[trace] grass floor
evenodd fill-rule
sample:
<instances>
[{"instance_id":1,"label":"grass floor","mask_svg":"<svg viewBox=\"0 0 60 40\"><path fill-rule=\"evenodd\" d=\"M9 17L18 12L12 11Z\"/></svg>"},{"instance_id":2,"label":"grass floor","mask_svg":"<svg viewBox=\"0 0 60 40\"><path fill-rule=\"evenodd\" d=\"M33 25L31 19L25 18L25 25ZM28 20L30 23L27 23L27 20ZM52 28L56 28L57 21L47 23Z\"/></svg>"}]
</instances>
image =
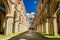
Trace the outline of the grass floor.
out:
<instances>
[{"instance_id":1,"label":"grass floor","mask_svg":"<svg viewBox=\"0 0 60 40\"><path fill-rule=\"evenodd\" d=\"M12 33L12 35L0 35L0 40L6 40L11 38L12 37L16 36L16 35L24 33L25 32L19 32L15 33Z\"/></svg>"},{"instance_id":2,"label":"grass floor","mask_svg":"<svg viewBox=\"0 0 60 40\"><path fill-rule=\"evenodd\" d=\"M44 37L51 38L60 38L60 35L54 36L55 35L51 35L44 33L44 35L43 33Z\"/></svg>"},{"instance_id":3,"label":"grass floor","mask_svg":"<svg viewBox=\"0 0 60 40\"><path fill-rule=\"evenodd\" d=\"M45 33L41 34L45 36L43 37L52 38L60 38L60 35L54 36L55 35L50 35L48 34Z\"/></svg>"},{"instance_id":4,"label":"grass floor","mask_svg":"<svg viewBox=\"0 0 60 40\"><path fill-rule=\"evenodd\" d=\"M44 33L36 32L39 34L40 34L45 37L50 38L60 38L60 35L56 36L53 36L52 34L52 36L48 34Z\"/></svg>"},{"instance_id":5,"label":"grass floor","mask_svg":"<svg viewBox=\"0 0 60 40\"><path fill-rule=\"evenodd\" d=\"M51 38L60 38L60 35L56 36L50 36L44 35L44 37Z\"/></svg>"}]
</instances>

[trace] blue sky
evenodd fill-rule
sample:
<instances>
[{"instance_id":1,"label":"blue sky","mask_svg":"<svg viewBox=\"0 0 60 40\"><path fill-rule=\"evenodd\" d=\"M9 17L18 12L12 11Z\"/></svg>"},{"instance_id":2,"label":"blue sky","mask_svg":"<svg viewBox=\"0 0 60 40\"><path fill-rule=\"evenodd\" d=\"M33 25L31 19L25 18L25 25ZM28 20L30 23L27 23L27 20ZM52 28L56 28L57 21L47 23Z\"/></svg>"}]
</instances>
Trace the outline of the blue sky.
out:
<instances>
[{"instance_id":1,"label":"blue sky","mask_svg":"<svg viewBox=\"0 0 60 40\"><path fill-rule=\"evenodd\" d=\"M24 2L27 13L28 14L32 14L30 13L35 14L38 3L38 0L23 0ZM4 8L0 8L0 9L4 11Z\"/></svg>"},{"instance_id":2,"label":"blue sky","mask_svg":"<svg viewBox=\"0 0 60 40\"><path fill-rule=\"evenodd\" d=\"M35 15L36 13L35 14L38 4L38 0L23 0L25 5L26 10L27 14L26 12L27 15L31 14ZM30 19L31 22L32 20L32 18L28 18Z\"/></svg>"},{"instance_id":3,"label":"blue sky","mask_svg":"<svg viewBox=\"0 0 60 40\"><path fill-rule=\"evenodd\" d=\"M38 4L38 0L23 0L24 2L27 14L27 15L31 14L35 15L36 9ZM1 6L0 10L4 11L6 10L2 7ZM32 20L32 18L29 19Z\"/></svg>"},{"instance_id":4,"label":"blue sky","mask_svg":"<svg viewBox=\"0 0 60 40\"><path fill-rule=\"evenodd\" d=\"M27 13L31 14L30 13L34 14L36 11L36 10L38 4L38 0L24 0L24 1L25 6Z\"/></svg>"}]
</instances>

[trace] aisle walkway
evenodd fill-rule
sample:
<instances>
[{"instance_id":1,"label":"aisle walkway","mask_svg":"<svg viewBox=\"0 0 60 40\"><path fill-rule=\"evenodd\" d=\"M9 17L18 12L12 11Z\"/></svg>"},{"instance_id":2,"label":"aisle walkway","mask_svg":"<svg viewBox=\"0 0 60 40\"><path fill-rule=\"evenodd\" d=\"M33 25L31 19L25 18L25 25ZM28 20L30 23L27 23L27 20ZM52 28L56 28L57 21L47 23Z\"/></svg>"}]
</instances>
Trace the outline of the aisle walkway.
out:
<instances>
[{"instance_id":1,"label":"aisle walkway","mask_svg":"<svg viewBox=\"0 0 60 40\"><path fill-rule=\"evenodd\" d=\"M16 36L8 40L60 40L60 39L51 39L43 37L43 36L36 33L32 30L29 30L29 31L23 34L19 35Z\"/></svg>"}]
</instances>

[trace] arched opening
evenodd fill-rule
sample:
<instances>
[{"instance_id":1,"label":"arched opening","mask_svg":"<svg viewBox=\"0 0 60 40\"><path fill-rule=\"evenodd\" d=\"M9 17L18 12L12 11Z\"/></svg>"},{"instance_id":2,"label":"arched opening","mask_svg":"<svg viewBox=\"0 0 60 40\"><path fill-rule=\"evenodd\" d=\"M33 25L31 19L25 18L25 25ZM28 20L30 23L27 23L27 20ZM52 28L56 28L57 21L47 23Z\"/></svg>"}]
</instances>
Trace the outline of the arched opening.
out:
<instances>
[{"instance_id":1,"label":"arched opening","mask_svg":"<svg viewBox=\"0 0 60 40\"><path fill-rule=\"evenodd\" d=\"M52 18L53 21L50 22L52 22L50 26L51 26L53 36L55 33L55 35L60 34L59 31L60 33L59 25L58 27L59 23L58 20L59 22L59 10L60 6L59 8L59 2L55 2L55 1L50 4L52 4L51 7L51 11L50 9ZM53 28L53 29L52 30L52 28Z\"/></svg>"},{"instance_id":2,"label":"arched opening","mask_svg":"<svg viewBox=\"0 0 60 40\"><path fill-rule=\"evenodd\" d=\"M5 23L5 19L7 12L8 14L8 9L7 5L8 7L7 2L6 0L0 0L0 34L4 34L5 25L4 21Z\"/></svg>"},{"instance_id":3,"label":"arched opening","mask_svg":"<svg viewBox=\"0 0 60 40\"><path fill-rule=\"evenodd\" d=\"M3 25L6 13L5 12L5 8L4 4L2 0L0 0L0 34L4 33L4 26Z\"/></svg>"},{"instance_id":4,"label":"arched opening","mask_svg":"<svg viewBox=\"0 0 60 40\"><path fill-rule=\"evenodd\" d=\"M60 2L58 2L58 6L57 9L58 7L57 11L58 9L57 15L57 19L58 31L59 35L60 33Z\"/></svg>"},{"instance_id":5,"label":"arched opening","mask_svg":"<svg viewBox=\"0 0 60 40\"><path fill-rule=\"evenodd\" d=\"M55 13L54 14L55 15L55 19L54 20L56 19L55 23L54 23L56 25L57 24L57 28L56 29L54 28L54 31L56 31L58 34L60 34L60 29L59 29L60 28L60 6L59 5L60 5L60 2L56 2L55 6L54 6L55 8L54 8L54 11ZM55 27L55 26L54 27ZM57 31L56 30L57 30Z\"/></svg>"}]
</instances>

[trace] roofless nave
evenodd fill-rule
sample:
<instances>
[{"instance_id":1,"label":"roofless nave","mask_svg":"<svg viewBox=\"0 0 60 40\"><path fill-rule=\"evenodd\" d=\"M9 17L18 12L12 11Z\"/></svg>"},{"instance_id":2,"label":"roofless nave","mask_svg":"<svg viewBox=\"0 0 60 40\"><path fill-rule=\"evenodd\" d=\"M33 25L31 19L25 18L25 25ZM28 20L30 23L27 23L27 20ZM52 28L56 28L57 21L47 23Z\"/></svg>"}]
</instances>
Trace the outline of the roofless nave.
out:
<instances>
[{"instance_id":1,"label":"roofless nave","mask_svg":"<svg viewBox=\"0 0 60 40\"><path fill-rule=\"evenodd\" d=\"M2 9L0 9L0 33L5 35L11 35L12 33L16 33L16 32L25 32L29 30L29 28L31 25L30 25L30 21L28 19L26 14L26 10L24 5L23 0L0 0L0 8L2 8ZM32 24L33 27L34 27L35 31L39 32L40 33L44 34L45 32L46 34L53 35L53 36L58 36L60 34L60 0L39 0L39 3L36 12L35 18L33 19ZM4 9L3 9L4 8Z\"/></svg>"}]
</instances>

